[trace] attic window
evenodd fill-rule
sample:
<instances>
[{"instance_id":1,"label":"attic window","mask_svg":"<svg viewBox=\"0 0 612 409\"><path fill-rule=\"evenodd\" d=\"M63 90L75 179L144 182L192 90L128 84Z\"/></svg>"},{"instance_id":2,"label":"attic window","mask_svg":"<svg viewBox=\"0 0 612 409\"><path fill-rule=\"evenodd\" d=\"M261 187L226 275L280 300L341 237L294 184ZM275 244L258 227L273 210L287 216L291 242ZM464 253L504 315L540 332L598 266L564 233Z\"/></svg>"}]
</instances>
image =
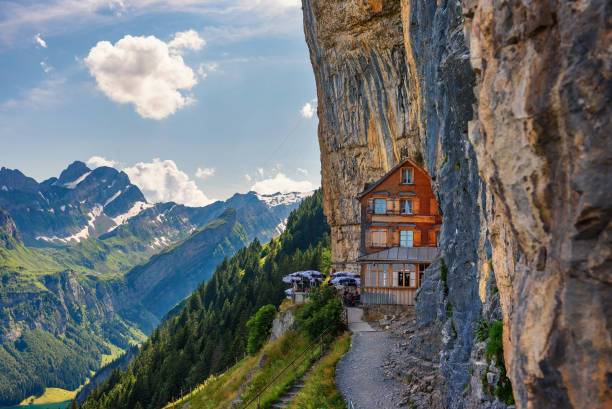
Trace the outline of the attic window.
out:
<instances>
[{"instance_id":1,"label":"attic window","mask_svg":"<svg viewBox=\"0 0 612 409\"><path fill-rule=\"evenodd\" d=\"M401 184L413 184L413 168L402 168L401 171Z\"/></svg>"}]
</instances>

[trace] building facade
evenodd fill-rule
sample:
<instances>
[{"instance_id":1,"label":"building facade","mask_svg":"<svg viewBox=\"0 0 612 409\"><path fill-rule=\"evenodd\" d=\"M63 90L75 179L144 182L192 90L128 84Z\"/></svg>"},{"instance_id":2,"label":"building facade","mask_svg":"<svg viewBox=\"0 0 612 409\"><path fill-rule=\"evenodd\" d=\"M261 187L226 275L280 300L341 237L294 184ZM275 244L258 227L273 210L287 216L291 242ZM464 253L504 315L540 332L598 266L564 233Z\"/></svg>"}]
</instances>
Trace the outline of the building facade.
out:
<instances>
[{"instance_id":1,"label":"building facade","mask_svg":"<svg viewBox=\"0 0 612 409\"><path fill-rule=\"evenodd\" d=\"M389 172L376 182L366 185L364 191L357 196L361 204L361 255L357 260L361 267L361 301L366 304L398 304L413 305L415 293L419 286L426 267L438 256L438 237L442 222L442 218L438 211L438 204L431 188L430 178L426 171L408 158L396 166Z\"/></svg>"}]
</instances>

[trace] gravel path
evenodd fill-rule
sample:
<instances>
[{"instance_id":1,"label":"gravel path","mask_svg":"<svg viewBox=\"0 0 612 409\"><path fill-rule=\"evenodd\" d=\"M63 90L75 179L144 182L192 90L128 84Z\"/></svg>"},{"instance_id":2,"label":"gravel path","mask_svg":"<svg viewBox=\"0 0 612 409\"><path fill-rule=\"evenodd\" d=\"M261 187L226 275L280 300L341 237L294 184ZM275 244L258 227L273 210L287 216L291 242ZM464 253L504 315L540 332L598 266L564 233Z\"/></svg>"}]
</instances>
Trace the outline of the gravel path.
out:
<instances>
[{"instance_id":1,"label":"gravel path","mask_svg":"<svg viewBox=\"0 0 612 409\"><path fill-rule=\"evenodd\" d=\"M401 397L408 387L385 373L383 368L392 349L394 342L386 331L353 331L351 348L336 365L336 385L346 401L350 398L357 409L388 409L400 407L406 403ZM361 326L354 325L353 329Z\"/></svg>"}]
</instances>

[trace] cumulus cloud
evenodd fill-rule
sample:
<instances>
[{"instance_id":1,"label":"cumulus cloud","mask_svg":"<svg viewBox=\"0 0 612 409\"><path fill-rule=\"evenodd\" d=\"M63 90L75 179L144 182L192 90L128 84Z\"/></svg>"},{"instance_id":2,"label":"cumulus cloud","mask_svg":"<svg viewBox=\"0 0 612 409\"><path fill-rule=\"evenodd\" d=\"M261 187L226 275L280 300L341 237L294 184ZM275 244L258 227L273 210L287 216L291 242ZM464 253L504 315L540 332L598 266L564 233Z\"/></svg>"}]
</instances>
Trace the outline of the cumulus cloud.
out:
<instances>
[{"instance_id":1,"label":"cumulus cloud","mask_svg":"<svg viewBox=\"0 0 612 409\"><path fill-rule=\"evenodd\" d=\"M132 183L136 184L142 191L149 202L165 202L172 201L190 206L203 206L212 202L197 186L195 182L189 178L187 174L179 169L174 161L156 158L151 162L140 162L131 167L122 169L129 177Z\"/></svg>"},{"instance_id":2,"label":"cumulus cloud","mask_svg":"<svg viewBox=\"0 0 612 409\"><path fill-rule=\"evenodd\" d=\"M199 168L198 166L198 168L195 175L197 177L203 179L208 177L214 175L215 171L215 169L213 168Z\"/></svg>"},{"instance_id":3,"label":"cumulus cloud","mask_svg":"<svg viewBox=\"0 0 612 409\"><path fill-rule=\"evenodd\" d=\"M92 156L86 162L87 166L93 169L104 166L109 167L117 167L118 163L116 161L107 159L107 158L99 156Z\"/></svg>"},{"instance_id":4,"label":"cumulus cloud","mask_svg":"<svg viewBox=\"0 0 612 409\"><path fill-rule=\"evenodd\" d=\"M297 168L297 173L299 173L305 176L308 175L308 170L306 169L301 168Z\"/></svg>"},{"instance_id":5,"label":"cumulus cloud","mask_svg":"<svg viewBox=\"0 0 612 409\"><path fill-rule=\"evenodd\" d=\"M113 167L119 170L123 170L129 177L131 182L140 188L147 201L154 203L159 202L167 202L171 201L189 206L203 206L212 202L197 186L195 181L191 180L187 174L179 169L175 162L171 160L162 160L158 158L153 159L152 162L140 162L130 167L123 167L116 161L99 156L92 156L86 163L90 168L94 169L101 166ZM215 169L202 169L198 168L198 172L212 171L213 174Z\"/></svg>"},{"instance_id":6,"label":"cumulus cloud","mask_svg":"<svg viewBox=\"0 0 612 409\"><path fill-rule=\"evenodd\" d=\"M300 113L303 117L308 119L313 117L316 111L317 103L317 99L313 99L312 101L306 102L300 111Z\"/></svg>"},{"instance_id":7,"label":"cumulus cloud","mask_svg":"<svg viewBox=\"0 0 612 409\"><path fill-rule=\"evenodd\" d=\"M141 117L160 120L174 113L179 109L193 103L194 99L187 95L183 95L179 90L188 90L197 84L196 76L192 69L185 64L181 56L170 52L169 45L153 36L143 36L135 37L128 35L113 45L107 41L100 41L90 51L84 61L92 75L96 80L99 89L112 100L121 103L132 103L135 107L136 111Z\"/></svg>"},{"instance_id":8,"label":"cumulus cloud","mask_svg":"<svg viewBox=\"0 0 612 409\"><path fill-rule=\"evenodd\" d=\"M199 35L195 30L191 29L184 32L177 32L174 37L168 44L169 49L178 50L183 49L200 50L207 42L202 38Z\"/></svg>"},{"instance_id":9,"label":"cumulus cloud","mask_svg":"<svg viewBox=\"0 0 612 409\"><path fill-rule=\"evenodd\" d=\"M249 174L245 174L245 178L247 181L251 181L252 179L252 178Z\"/></svg>"},{"instance_id":10,"label":"cumulus cloud","mask_svg":"<svg viewBox=\"0 0 612 409\"><path fill-rule=\"evenodd\" d=\"M50 72L53 68L54 67L49 66L45 61L41 61L40 64L44 72L46 73Z\"/></svg>"},{"instance_id":11,"label":"cumulus cloud","mask_svg":"<svg viewBox=\"0 0 612 409\"><path fill-rule=\"evenodd\" d=\"M261 194L273 194L278 192L282 193L297 192L305 192L314 190L315 186L309 181L295 181L279 171L274 177L259 181L253 184L249 189Z\"/></svg>"},{"instance_id":12,"label":"cumulus cloud","mask_svg":"<svg viewBox=\"0 0 612 409\"><path fill-rule=\"evenodd\" d=\"M39 44L41 47L46 48L47 48L47 44L45 40L43 40L40 33L37 33L34 39L38 45Z\"/></svg>"}]
</instances>

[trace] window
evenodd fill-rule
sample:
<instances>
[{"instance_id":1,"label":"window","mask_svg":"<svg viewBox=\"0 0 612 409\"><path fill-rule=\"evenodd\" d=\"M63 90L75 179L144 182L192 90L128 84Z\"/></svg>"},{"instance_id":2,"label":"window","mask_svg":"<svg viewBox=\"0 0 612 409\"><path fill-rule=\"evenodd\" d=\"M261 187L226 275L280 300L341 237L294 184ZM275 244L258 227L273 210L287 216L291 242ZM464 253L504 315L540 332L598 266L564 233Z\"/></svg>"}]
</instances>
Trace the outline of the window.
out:
<instances>
[{"instance_id":1,"label":"window","mask_svg":"<svg viewBox=\"0 0 612 409\"><path fill-rule=\"evenodd\" d=\"M372 247L387 247L387 231L384 229L379 229L375 230L372 230Z\"/></svg>"},{"instance_id":2,"label":"window","mask_svg":"<svg viewBox=\"0 0 612 409\"><path fill-rule=\"evenodd\" d=\"M413 212L413 201L410 199L401 199L401 214L412 214Z\"/></svg>"},{"instance_id":3,"label":"window","mask_svg":"<svg viewBox=\"0 0 612 409\"><path fill-rule=\"evenodd\" d=\"M415 265L411 264L406 264L405 280L409 282L405 282L405 286L412 287L416 287L416 270Z\"/></svg>"},{"instance_id":4,"label":"window","mask_svg":"<svg viewBox=\"0 0 612 409\"><path fill-rule=\"evenodd\" d=\"M385 264L379 264L379 268L380 270L382 266L382 271L379 271L379 286L386 287L390 286L389 279L389 265Z\"/></svg>"},{"instance_id":5,"label":"window","mask_svg":"<svg viewBox=\"0 0 612 409\"><path fill-rule=\"evenodd\" d=\"M404 184L413 184L413 169L411 168L404 168L402 169L401 178L401 183Z\"/></svg>"},{"instance_id":6,"label":"window","mask_svg":"<svg viewBox=\"0 0 612 409\"><path fill-rule=\"evenodd\" d=\"M374 199L375 213L376 214L386 214L386 199Z\"/></svg>"},{"instance_id":7,"label":"window","mask_svg":"<svg viewBox=\"0 0 612 409\"><path fill-rule=\"evenodd\" d=\"M400 246L403 247L413 247L413 240L414 232L410 230L400 230Z\"/></svg>"},{"instance_id":8,"label":"window","mask_svg":"<svg viewBox=\"0 0 612 409\"><path fill-rule=\"evenodd\" d=\"M376 286L376 276L377 264L369 264L367 265L366 278L366 286L372 287Z\"/></svg>"},{"instance_id":9,"label":"window","mask_svg":"<svg viewBox=\"0 0 612 409\"><path fill-rule=\"evenodd\" d=\"M392 267L393 271L392 282L392 286L396 287L401 286L403 286L403 269L404 265L402 264L393 264Z\"/></svg>"}]
</instances>

